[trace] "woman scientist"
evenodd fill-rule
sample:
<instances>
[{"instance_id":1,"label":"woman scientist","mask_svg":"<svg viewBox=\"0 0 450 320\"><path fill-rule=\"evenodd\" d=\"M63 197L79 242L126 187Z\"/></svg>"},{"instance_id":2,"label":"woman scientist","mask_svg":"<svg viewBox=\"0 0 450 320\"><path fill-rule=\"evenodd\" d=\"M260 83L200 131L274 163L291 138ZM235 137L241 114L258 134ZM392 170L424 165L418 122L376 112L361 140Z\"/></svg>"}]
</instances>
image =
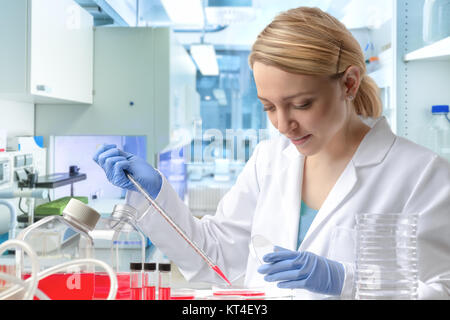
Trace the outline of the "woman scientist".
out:
<instances>
[{"instance_id":1,"label":"woman scientist","mask_svg":"<svg viewBox=\"0 0 450 320\"><path fill-rule=\"evenodd\" d=\"M363 54L358 43L342 23L318 9L302 7L279 14L258 36L249 58L259 97L270 120L280 133L279 137L259 143L235 184L219 203L216 214L199 219L193 217L186 206L162 175L142 159L118 149L113 145L103 145L93 158L104 170L110 182L127 190L127 202L138 210L137 222L155 245L173 261L188 280L224 283L147 202L123 174L127 169L131 174L222 270L232 282L245 275L245 286L255 287L277 283L278 287L294 289L298 298L318 299L328 294L352 299L354 289L355 237L355 214L364 212L375 213L419 213L418 247L419 253L419 299L444 299L450 297L450 163L426 149L392 133L384 117L380 117L382 108L374 81L367 76ZM260 265L249 249L252 235L262 235L279 248L266 256L266 264Z\"/></svg>"}]
</instances>

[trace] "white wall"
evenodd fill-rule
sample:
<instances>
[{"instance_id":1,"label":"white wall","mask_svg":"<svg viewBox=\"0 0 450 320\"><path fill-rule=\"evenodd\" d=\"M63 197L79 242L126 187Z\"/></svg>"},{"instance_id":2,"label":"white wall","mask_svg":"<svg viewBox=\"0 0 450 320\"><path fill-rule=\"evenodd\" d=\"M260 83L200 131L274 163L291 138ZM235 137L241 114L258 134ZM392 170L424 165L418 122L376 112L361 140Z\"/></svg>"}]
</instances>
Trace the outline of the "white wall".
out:
<instances>
[{"instance_id":1,"label":"white wall","mask_svg":"<svg viewBox=\"0 0 450 320\"><path fill-rule=\"evenodd\" d=\"M0 100L0 129L7 129L8 141L8 147L11 147L10 143L11 143L10 139L15 136L19 136L34 135L34 117L35 113L34 104L30 103L24 103L5 100Z\"/></svg>"}]
</instances>

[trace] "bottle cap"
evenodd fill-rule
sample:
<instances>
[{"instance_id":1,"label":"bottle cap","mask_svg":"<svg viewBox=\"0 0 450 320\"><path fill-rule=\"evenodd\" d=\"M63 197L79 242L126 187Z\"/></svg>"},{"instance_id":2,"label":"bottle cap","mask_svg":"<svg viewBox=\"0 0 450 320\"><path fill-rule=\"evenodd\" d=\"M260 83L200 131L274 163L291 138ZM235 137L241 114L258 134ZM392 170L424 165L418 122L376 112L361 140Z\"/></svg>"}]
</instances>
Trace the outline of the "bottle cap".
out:
<instances>
[{"instance_id":1,"label":"bottle cap","mask_svg":"<svg viewBox=\"0 0 450 320\"><path fill-rule=\"evenodd\" d=\"M142 263L130 263L130 270L133 270L138 271L142 270Z\"/></svg>"},{"instance_id":2,"label":"bottle cap","mask_svg":"<svg viewBox=\"0 0 450 320\"><path fill-rule=\"evenodd\" d=\"M158 266L158 270L161 271L171 271L171 264L169 263L159 263Z\"/></svg>"},{"instance_id":3,"label":"bottle cap","mask_svg":"<svg viewBox=\"0 0 450 320\"><path fill-rule=\"evenodd\" d=\"M93 230L100 217L99 213L82 202L72 197L68 203L63 211L63 216L69 217L75 221L88 229L89 231Z\"/></svg>"},{"instance_id":4,"label":"bottle cap","mask_svg":"<svg viewBox=\"0 0 450 320\"><path fill-rule=\"evenodd\" d=\"M156 269L156 263L144 263L144 270L147 271L155 271Z\"/></svg>"},{"instance_id":5,"label":"bottle cap","mask_svg":"<svg viewBox=\"0 0 450 320\"><path fill-rule=\"evenodd\" d=\"M432 108L432 113L449 113L449 105L433 105Z\"/></svg>"}]
</instances>

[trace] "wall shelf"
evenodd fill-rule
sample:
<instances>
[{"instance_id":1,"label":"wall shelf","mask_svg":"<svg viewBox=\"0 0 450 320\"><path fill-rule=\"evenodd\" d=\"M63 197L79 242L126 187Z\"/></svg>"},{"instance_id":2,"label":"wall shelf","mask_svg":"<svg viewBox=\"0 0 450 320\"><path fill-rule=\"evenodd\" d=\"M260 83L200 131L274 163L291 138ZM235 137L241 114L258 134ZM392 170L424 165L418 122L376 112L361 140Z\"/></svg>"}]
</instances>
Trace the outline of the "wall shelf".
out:
<instances>
[{"instance_id":1,"label":"wall shelf","mask_svg":"<svg viewBox=\"0 0 450 320\"><path fill-rule=\"evenodd\" d=\"M405 62L409 61L422 60L437 61L441 61L450 60L450 36L437 42L414 51L409 53L404 56L404 60Z\"/></svg>"},{"instance_id":2,"label":"wall shelf","mask_svg":"<svg viewBox=\"0 0 450 320\"><path fill-rule=\"evenodd\" d=\"M392 72L392 67L384 67L382 68L377 70L369 74L369 75L377 84L379 88L384 88L390 86L392 82L392 76L393 70Z\"/></svg>"}]
</instances>

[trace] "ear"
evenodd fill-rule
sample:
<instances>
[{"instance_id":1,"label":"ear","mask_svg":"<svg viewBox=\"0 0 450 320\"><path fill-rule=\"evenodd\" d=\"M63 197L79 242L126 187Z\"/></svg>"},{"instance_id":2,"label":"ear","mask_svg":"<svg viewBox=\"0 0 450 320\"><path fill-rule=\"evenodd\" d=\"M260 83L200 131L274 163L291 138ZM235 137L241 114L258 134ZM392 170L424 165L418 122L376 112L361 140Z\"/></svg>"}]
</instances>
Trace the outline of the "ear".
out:
<instances>
[{"instance_id":1,"label":"ear","mask_svg":"<svg viewBox=\"0 0 450 320\"><path fill-rule=\"evenodd\" d=\"M352 98L356 97L360 84L361 78L361 74L359 68L355 66L349 66L345 72L342 78L342 82L345 96L345 99L349 99L352 100Z\"/></svg>"}]
</instances>

